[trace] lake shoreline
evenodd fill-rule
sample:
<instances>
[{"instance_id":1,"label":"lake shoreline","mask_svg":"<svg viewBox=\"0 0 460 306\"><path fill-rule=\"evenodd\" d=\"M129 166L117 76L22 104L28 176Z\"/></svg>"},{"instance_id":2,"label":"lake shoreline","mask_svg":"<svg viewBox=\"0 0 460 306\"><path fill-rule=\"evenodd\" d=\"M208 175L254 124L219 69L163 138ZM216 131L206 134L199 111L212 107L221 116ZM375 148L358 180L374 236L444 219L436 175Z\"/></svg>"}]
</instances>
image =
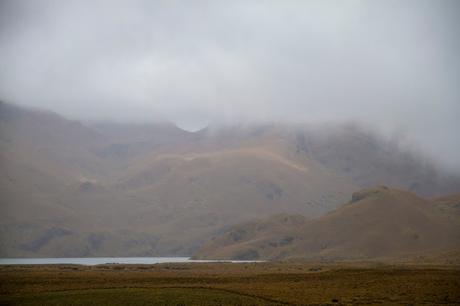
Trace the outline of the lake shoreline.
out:
<instances>
[{"instance_id":1,"label":"lake shoreline","mask_svg":"<svg viewBox=\"0 0 460 306\"><path fill-rule=\"evenodd\" d=\"M68 258L0 258L0 265L62 265L73 264L77 265L90 266L108 264L119 264L132 265L174 263L240 263L263 262L265 261L234 260L195 260L190 257L70 257Z\"/></svg>"}]
</instances>

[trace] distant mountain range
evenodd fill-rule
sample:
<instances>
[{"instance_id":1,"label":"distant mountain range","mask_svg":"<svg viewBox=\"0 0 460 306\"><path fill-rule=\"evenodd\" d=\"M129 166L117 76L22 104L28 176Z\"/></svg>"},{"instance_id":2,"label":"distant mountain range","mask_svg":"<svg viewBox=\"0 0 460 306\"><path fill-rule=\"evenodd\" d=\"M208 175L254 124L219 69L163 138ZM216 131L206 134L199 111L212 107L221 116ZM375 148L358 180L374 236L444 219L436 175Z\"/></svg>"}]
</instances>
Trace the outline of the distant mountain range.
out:
<instances>
[{"instance_id":1,"label":"distant mountain range","mask_svg":"<svg viewBox=\"0 0 460 306\"><path fill-rule=\"evenodd\" d=\"M288 217L294 223L321 216L348 202L352 193L359 189L381 184L409 190L421 196L431 197L460 192L460 176L443 172L433 163L357 126L310 126L273 124L212 127L193 133L182 130L168 122L142 124L104 123L82 123L66 119L52 112L24 108L1 102L0 107L0 257L134 256L189 255L194 253L211 237L226 233L233 225L278 214L301 215L306 217ZM278 257L273 253L258 253L262 257Z\"/></svg>"}]
</instances>

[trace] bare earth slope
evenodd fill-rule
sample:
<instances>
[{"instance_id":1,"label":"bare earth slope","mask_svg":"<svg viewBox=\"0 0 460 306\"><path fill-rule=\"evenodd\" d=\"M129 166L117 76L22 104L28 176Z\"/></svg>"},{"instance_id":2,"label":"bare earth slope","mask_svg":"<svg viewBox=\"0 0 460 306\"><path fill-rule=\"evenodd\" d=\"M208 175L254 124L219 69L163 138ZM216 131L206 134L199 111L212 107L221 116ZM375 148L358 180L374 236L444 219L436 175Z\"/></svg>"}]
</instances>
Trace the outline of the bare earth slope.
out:
<instances>
[{"instance_id":1,"label":"bare earth slope","mask_svg":"<svg viewBox=\"0 0 460 306\"><path fill-rule=\"evenodd\" d=\"M327 133L301 126L265 125L210 128L194 133L184 131L165 121L145 124L97 123L82 124L42 110L27 109L0 102L0 257L29 256L108 256L189 255L210 237L235 224L276 214L302 214L309 218L319 216L334 209L346 201L352 192L375 182L413 189L418 193L433 196L445 194L446 190L460 191L460 179L438 170L432 165L398 149L363 131L350 128L337 127L337 132L344 130L340 139L331 136L334 132Z\"/></svg>"},{"instance_id":2,"label":"bare earth slope","mask_svg":"<svg viewBox=\"0 0 460 306\"><path fill-rule=\"evenodd\" d=\"M446 204L423 199L410 192L381 186L360 191L354 193L351 201L339 208L320 217L310 220L297 216L276 216L266 220L252 222L233 227L222 235L214 238L206 244L196 253L195 257L223 259L236 258L266 259L293 258L336 259L363 259L390 258L441 253L457 249L460 245L460 219L445 208Z\"/></svg>"}]
</instances>

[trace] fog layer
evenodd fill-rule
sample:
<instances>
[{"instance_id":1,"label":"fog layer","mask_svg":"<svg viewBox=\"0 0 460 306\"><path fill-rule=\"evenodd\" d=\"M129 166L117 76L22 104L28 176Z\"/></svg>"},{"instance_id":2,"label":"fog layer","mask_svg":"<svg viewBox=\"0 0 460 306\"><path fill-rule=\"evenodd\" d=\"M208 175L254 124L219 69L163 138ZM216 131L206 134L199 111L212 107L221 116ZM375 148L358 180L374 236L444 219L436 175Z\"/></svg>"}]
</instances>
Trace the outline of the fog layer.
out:
<instances>
[{"instance_id":1,"label":"fog layer","mask_svg":"<svg viewBox=\"0 0 460 306\"><path fill-rule=\"evenodd\" d=\"M385 132L413 140L447 166L460 169L458 126L460 111L460 2L454 0L368 1L50 1L1 0L0 5L0 99L19 104L48 108L70 117L82 119L151 120L158 117L167 118L186 128L195 129L210 123L257 122L263 121L316 122L354 121L370 123Z\"/></svg>"}]
</instances>

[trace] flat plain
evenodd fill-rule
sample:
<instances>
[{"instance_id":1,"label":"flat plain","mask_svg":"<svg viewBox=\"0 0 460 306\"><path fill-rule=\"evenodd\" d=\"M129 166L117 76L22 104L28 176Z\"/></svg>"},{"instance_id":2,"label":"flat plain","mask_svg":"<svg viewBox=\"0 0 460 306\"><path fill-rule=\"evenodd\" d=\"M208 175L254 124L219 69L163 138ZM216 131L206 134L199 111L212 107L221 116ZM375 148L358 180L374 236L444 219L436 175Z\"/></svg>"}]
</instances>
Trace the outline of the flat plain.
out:
<instances>
[{"instance_id":1,"label":"flat plain","mask_svg":"<svg viewBox=\"0 0 460 306\"><path fill-rule=\"evenodd\" d=\"M20 266L0 266L0 305L7 305L325 305L368 304L455 305L460 303L460 266L418 265L395 265L372 263L344 263L338 264L295 262L266 262L241 264L221 263L134 265L110 265L88 266L66 265Z\"/></svg>"}]
</instances>

